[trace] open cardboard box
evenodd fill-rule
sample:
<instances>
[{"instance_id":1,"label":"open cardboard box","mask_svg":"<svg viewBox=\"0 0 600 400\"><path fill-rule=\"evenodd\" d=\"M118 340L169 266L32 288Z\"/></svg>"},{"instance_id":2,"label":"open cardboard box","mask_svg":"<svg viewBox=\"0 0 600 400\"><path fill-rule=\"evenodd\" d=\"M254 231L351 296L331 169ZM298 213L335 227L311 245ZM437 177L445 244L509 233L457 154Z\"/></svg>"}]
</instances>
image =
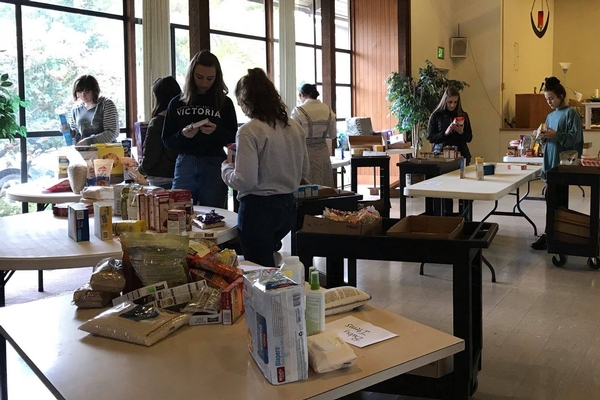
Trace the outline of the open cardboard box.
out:
<instances>
[{"instance_id":1,"label":"open cardboard box","mask_svg":"<svg viewBox=\"0 0 600 400\"><path fill-rule=\"evenodd\" d=\"M350 153L354 156L361 156L359 155L355 155L352 150L358 148L362 148L369 149L367 151L374 151L377 149L373 146L382 146L382 151L385 151L385 139L383 136L369 135L363 135L359 136L348 136L349 145Z\"/></svg>"},{"instance_id":2,"label":"open cardboard box","mask_svg":"<svg viewBox=\"0 0 600 400\"><path fill-rule=\"evenodd\" d=\"M407 374L435 378L439 378L450 373L454 371L454 356L449 356L442 359L425 365L409 372Z\"/></svg>"},{"instance_id":3,"label":"open cardboard box","mask_svg":"<svg viewBox=\"0 0 600 400\"><path fill-rule=\"evenodd\" d=\"M586 214L581 213L561 207L555 211L554 218L554 228L557 233L566 234L566 238L573 236L584 238L590 238L590 216ZM573 238L570 240L565 241L573 242Z\"/></svg>"},{"instance_id":4,"label":"open cardboard box","mask_svg":"<svg viewBox=\"0 0 600 400\"><path fill-rule=\"evenodd\" d=\"M442 239L451 240L455 239L461 235L464 227L464 219L461 217L450 217L419 215L412 215L404 218L388 229L387 236L392 236L406 238L431 239Z\"/></svg>"},{"instance_id":5,"label":"open cardboard box","mask_svg":"<svg viewBox=\"0 0 600 400\"><path fill-rule=\"evenodd\" d=\"M323 198L333 197L337 197L353 195L356 193L350 191L323 186L318 186L318 196L313 196L301 198L303 200L311 200Z\"/></svg>"},{"instance_id":6,"label":"open cardboard box","mask_svg":"<svg viewBox=\"0 0 600 400\"><path fill-rule=\"evenodd\" d=\"M373 223L367 224L354 224L343 222L334 221L321 216L305 215L304 218L302 230L304 232L313 233L334 234L360 236L369 235L380 235L382 228L382 220L380 219Z\"/></svg>"}]
</instances>

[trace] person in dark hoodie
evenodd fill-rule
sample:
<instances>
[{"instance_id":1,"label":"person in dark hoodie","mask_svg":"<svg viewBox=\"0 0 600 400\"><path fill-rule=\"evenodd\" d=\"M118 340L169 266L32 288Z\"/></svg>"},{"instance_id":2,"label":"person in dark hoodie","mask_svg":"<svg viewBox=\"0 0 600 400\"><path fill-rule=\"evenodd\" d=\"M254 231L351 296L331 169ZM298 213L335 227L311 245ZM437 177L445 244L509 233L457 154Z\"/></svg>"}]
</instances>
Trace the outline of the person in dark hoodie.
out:
<instances>
[{"instance_id":1,"label":"person in dark hoodie","mask_svg":"<svg viewBox=\"0 0 600 400\"><path fill-rule=\"evenodd\" d=\"M181 94L181 88L173 76L168 76L158 79L153 83L152 90L154 97L155 103L148 126L143 145L143 157L138 171L146 176L150 185L162 187L166 189L171 189L174 174L175 164L177 157L177 153L165 148L162 142L162 132L167 108L171 99Z\"/></svg>"},{"instance_id":2,"label":"person in dark hoodie","mask_svg":"<svg viewBox=\"0 0 600 400\"><path fill-rule=\"evenodd\" d=\"M207 50L202 50L193 57L188 67L182 95L173 99L168 106L162 134L162 141L166 148L178 153L174 174L172 189L187 189L191 191L194 204L212 207L227 208L228 187L221 178L221 164L227 158L223 147L234 142L237 129L237 119L233 103L227 96L229 91L224 81L221 66L216 56Z\"/></svg>"}]
</instances>

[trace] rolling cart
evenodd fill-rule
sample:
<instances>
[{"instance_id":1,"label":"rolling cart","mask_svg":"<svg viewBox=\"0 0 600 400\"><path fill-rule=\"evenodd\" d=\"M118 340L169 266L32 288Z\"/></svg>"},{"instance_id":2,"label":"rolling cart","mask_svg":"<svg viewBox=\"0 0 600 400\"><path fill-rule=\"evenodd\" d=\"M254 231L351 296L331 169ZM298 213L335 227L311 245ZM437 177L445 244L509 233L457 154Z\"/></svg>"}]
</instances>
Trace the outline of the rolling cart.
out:
<instances>
[{"instance_id":1,"label":"rolling cart","mask_svg":"<svg viewBox=\"0 0 600 400\"><path fill-rule=\"evenodd\" d=\"M589 268L596 270L600 268L599 248L600 186L600 167L560 165L548 171L547 176L547 202L546 231L548 246L548 252L553 254L552 263L559 267L565 265L568 255L588 257L587 264ZM568 208L569 200L569 186L589 186L591 193L589 218L585 215L579 215L580 222L563 222L559 225L556 215L560 207ZM588 224L581 224L581 220L587 220Z\"/></svg>"}]
</instances>

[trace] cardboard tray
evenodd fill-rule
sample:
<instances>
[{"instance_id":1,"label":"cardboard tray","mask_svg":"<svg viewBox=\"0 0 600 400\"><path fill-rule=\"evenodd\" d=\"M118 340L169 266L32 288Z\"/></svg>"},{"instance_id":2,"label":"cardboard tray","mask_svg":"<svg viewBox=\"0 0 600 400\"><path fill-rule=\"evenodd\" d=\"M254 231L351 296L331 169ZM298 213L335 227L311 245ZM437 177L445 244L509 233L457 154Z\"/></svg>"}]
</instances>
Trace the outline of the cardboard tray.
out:
<instances>
[{"instance_id":1,"label":"cardboard tray","mask_svg":"<svg viewBox=\"0 0 600 400\"><path fill-rule=\"evenodd\" d=\"M462 233L464 226L464 219L461 217L448 217L421 215L412 215L404 218L388 229L387 236L407 238L428 239L437 239L452 240L458 238Z\"/></svg>"},{"instance_id":2,"label":"cardboard tray","mask_svg":"<svg viewBox=\"0 0 600 400\"><path fill-rule=\"evenodd\" d=\"M373 146L382 145L385 152L386 144L384 136L366 135L362 135L360 136L348 136L348 140L349 144L350 154L352 154L352 148L368 148L369 151L373 150ZM352 156L357 156L356 154Z\"/></svg>"},{"instance_id":3,"label":"cardboard tray","mask_svg":"<svg viewBox=\"0 0 600 400\"><path fill-rule=\"evenodd\" d=\"M586 238L590 238L590 216L586 214L581 213L562 207L554 212L554 228L556 232L564 234ZM573 240L565 240L569 242L573 242Z\"/></svg>"},{"instance_id":4,"label":"cardboard tray","mask_svg":"<svg viewBox=\"0 0 600 400\"><path fill-rule=\"evenodd\" d=\"M352 224L344 222L339 222L328 219L321 216L305 215L303 223L302 231L309 233L335 234L356 236L373 235L380 235L382 228L382 220L380 219L371 224Z\"/></svg>"}]
</instances>

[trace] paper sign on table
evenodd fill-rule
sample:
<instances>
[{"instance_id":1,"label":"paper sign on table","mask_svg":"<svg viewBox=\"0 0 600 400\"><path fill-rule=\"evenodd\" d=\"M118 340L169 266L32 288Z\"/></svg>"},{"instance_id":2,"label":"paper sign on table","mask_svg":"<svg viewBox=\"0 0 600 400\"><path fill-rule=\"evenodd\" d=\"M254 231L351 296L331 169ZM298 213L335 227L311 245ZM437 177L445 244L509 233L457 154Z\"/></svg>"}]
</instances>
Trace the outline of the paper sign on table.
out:
<instances>
[{"instance_id":1,"label":"paper sign on table","mask_svg":"<svg viewBox=\"0 0 600 400\"><path fill-rule=\"evenodd\" d=\"M393 333L352 316L350 316L328 323L325 326L327 331L332 331L336 333L346 342L360 348L398 336L397 334Z\"/></svg>"}]
</instances>

